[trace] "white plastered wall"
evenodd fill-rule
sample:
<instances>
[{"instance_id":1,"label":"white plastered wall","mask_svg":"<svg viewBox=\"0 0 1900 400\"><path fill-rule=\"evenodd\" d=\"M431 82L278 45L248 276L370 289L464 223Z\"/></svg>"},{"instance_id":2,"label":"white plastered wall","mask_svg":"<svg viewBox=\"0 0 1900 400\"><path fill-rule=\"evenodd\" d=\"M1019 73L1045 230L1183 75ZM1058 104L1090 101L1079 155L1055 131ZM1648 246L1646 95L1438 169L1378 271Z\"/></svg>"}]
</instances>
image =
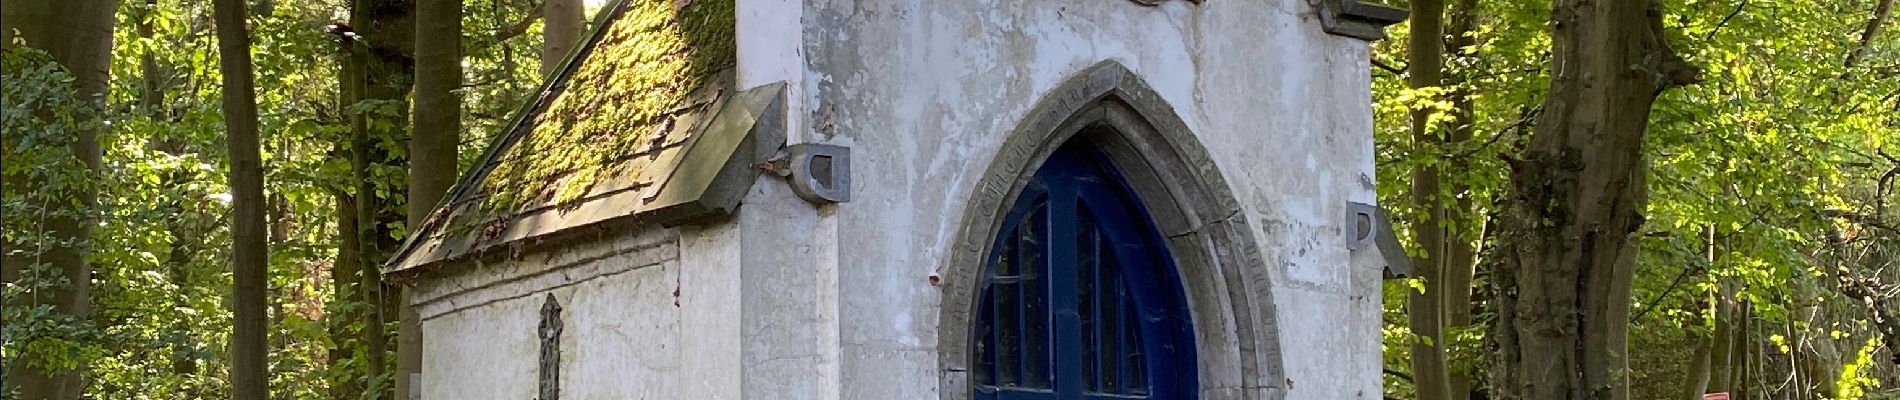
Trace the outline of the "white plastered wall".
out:
<instances>
[{"instance_id":1,"label":"white plastered wall","mask_svg":"<svg viewBox=\"0 0 1900 400\"><path fill-rule=\"evenodd\" d=\"M1304 0L1173 2L1151 8L1126 1L743 0L739 1L740 86L789 82L787 134L792 143L821 142L852 147L854 202L816 207L793 198L782 180L761 179L732 220L705 226L598 234L594 239L489 265L455 262L420 286L426 344L423 387L428 398L533 398L539 348L533 334L544 293L553 293L568 310L562 375L564 398L819 399L937 399L940 370L936 353L939 289L929 282L949 251L971 192L1008 134L1042 96L1071 74L1103 60L1115 60L1137 73L1172 106L1224 173L1269 267L1286 382L1276 386L1293 399L1379 398L1379 268L1371 256L1348 254L1342 232L1347 201L1374 202L1366 43L1322 33Z\"/></svg>"},{"instance_id":2,"label":"white plastered wall","mask_svg":"<svg viewBox=\"0 0 1900 400\"><path fill-rule=\"evenodd\" d=\"M583 240L486 262L460 261L446 264L417 282L415 299L426 337L422 384L424 399L531 399L537 397L541 341L536 334L545 297L552 293L562 308L560 383L562 398L736 398L737 366L737 261L714 252L681 253L727 234L715 229L647 229L622 232L598 232Z\"/></svg>"},{"instance_id":3,"label":"white plastered wall","mask_svg":"<svg viewBox=\"0 0 1900 400\"><path fill-rule=\"evenodd\" d=\"M872 1L814 0L796 14L804 27L802 52L770 59L798 58L806 67L803 76L789 78L803 89L793 100L804 140L851 146L854 158L854 201L813 217L835 219L835 231L813 232L812 244L837 248L836 258L840 391L842 399L936 399L939 382L936 350L938 289L928 282L951 248L968 197L1004 140L1043 95L1077 71L1104 60L1118 61L1139 75L1173 106L1225 175L1270 266L1286 382L1280 386L1291 399L1379 398L1379 270L1375 259L1349 254L1342 233L1347 202L1374 203L1367 43L1323 33L1305 0L1170 2L1151 8L1120 0L1032 1Z\"/></svg>"}]
</instances>

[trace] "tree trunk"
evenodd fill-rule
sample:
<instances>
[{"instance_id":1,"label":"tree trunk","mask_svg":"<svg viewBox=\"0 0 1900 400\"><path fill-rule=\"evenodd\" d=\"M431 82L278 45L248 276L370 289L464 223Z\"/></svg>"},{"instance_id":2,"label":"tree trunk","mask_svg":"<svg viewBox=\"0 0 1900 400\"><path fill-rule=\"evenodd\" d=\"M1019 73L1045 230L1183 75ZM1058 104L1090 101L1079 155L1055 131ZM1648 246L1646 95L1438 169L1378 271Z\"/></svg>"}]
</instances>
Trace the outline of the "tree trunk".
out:
<instances>
[{"instance_id":1,"label":"tree trunk","mask_svg":"<svg viewBox=\"0 0 1900 400\"><path fill-rule=\"evenodd\" d=\"M541 63L541 74L545 77L551 74L571 51L578 45L585 28L585 13L583 2L579 0L544 0L542 11L544 23Z\"/></svg>"},{"instance_id":2,"label":"tree trunk","mask_svg":"<svg viewBox=\"0 0 1900 400\"><path fill-rule=\"evenodd\" d=\"M1450 193L1458 195L1453 207L1444 213L1447 222L1444 264L1440 273L1445 278L1442 285L1444 316L1444 327L1454 331L1468 329L1473 322L1472 283L1476 272L1477 244L1483 236L1482 217L1473 204L1469 186L1464 179L1454 179L1450 185ZM1475 104L1462 75L1454 74L1445 84L1453 90L1449 94L1453 107L1447 141L1454 149L1472 140L1475 127ZM1472 32L1476 24L1477 0L1461 0L1452 6L1449 30L1445 45L1447 52L1461 59L1471 57L1476 42ZM1462 400L1471 398L1474 380L1470 368L1456 368L1458 355L1447 351L1448 390L1451 399ZM1454 157L1447 159L1450 171L1472 171L1469 157Z\"/></svg>"},{"instance_id":3,"label":"tree trunk","mask_svg":"<svg viewBox=\"0 0 1900 400\"><path fill-rule=\"evenodd\" d=\"M1682 61L1667 44L1657 0L1555 0L1553 9L1552 76L1544 109L1521 157L1511 161L1511 196L1504 201L1498 257L1499 275L1513 275L1506 282L1498 316L1511 321L1512 341L1499 348L1494 369L1505 371L1505 380L1491 382L1497 398L1549 400L1628 399L1627 338L1638 229L1643 223L1642 209L1646 201L1644 139L1651 105L1665 88L1695 82L1700 71Z\"/></svg>"},{"instance_id":4,"label":"tree trunk","mask_svg":"<svg viewBox=\"0 0 1900 400\"><path fill-rule=\"evenodd\" d=\"M1689 400L1704 400L1704 396L1708 391L1712 368L1712 341L1706 340L1701 340L1697 347L1690 364L1689 379L1683 382L1684 387L1682 399Z\"/></svg>"},{"instance_id":5,"label":"tree trunk","mask_svg":"<svg viewBox=\"0 0 1900 400\"><path fill-rule=\"evenodd\" d=\"M462 83L461 54L461 0L419 0L417 7L417 38L428 41L417 45L414 121L409 152L411 158L408 197L408 225L412 233L425 221L455 181L457 174L461 102L455 91ZM419 315L410 307L407 287L402 287L397 300L399 317L396 392L400 398L420 398L411 380L421 372L423 339L421 335Z\"/></svg>"},{"instance_id":6,"label":"tree trunk","mask_svg":"<svg viewBox=\"0 0 1900 400\"><path fill-rule=\"evenodd\" d=\"M364 326L360 340L364 347L363 359L356 360L366 365L366 377L365 392L377 385L371 384L384 376L386 341L380 309L380 280L375 261L380 259L376 244L380 225L377 220L383 201L377 196L375 179L372 175L372 147L377 145L370 132L370 115L352 115L351 163L353 179L356 183L354 190L356 225L354 247L348 250L356 253L358 276L357 289L363 301L352 308L361 313ZM355 92L362 95L367 93L367 58L360 51L356 56L357 62L352 65L353 76L361 78L353 82L358 86ZM367 398L378 399L386 398L380 395ZM353 396L362 397L368 393L360 393ZM357 100L369 100L366 96Z\"/></svg>"},{"instance_id":7,"label":"tree trunk","mask_svg":"<svg viewBox=\"0 0 1900 400\"><path fill-rule=\"evenodd\" d=\"M1733 302L1728 299L1732 298L1727 290L1718 288L1711 312L1714 314L1712 332L1707 346L1711 349L1710 361L1712 372L1706 389L1710 392L1726 392L1730 390L1733 375L1734 331L1732 323Z\"/></svg>"},{"instance_id":8,"label":"tree trunk","mask_svg":"<svg viewBox=\"0 0 1900 400\"><path fill-rule=\"evenodd\" d=\"M289 240L295 221L290 212L287 198L282 193L274 191L266 191L264 196L266 200L265 206L267 238L266 243L267 248L280 248ZM297 289L301 282L285 285L267 285L268 290L266 298L268 322L267 327L284 327L284 318L292 312L291 307L301 307L294 303L297 299L286 291ZM287 334L280 334L273 336L266 336L269 340L268 354L282 354L293 341L299 339ZM288 155L266 144L265 151L273 153L274 159L288 159ZM297 280L300 281L306 278L299 272ZM270 276L267 271L265 282L270 282ZM295 271L302 272L301 266L297 266Z\"/></svg>"},{"instance_id":9,"label":"tree trunk","mask_svg":"<svg viewBox=\"0 0 1900 400\"><path fill-rule=\"evenodd\" d=\"M165 173L163 181L166 192L175 194L165 204L167 217L163 224L170 237L165 265L167 278L174 286L189 287L189 266L197 250L193 243L198 234L191 223L197 217L191 208L192 203L186 200L183 188L193 177L193 172L185 170L173 170ZM164 104L166 89L167 71L157 62L155 46L140 55L140 88L137 107L140 113L155 120L165 121L170 120ZM175 318L171 327L173 334L181 339L174 346L171 372L180 376L191 376L197 373L195 342L187 319ZM142 40L155 40L153 9L157 8L157 0L145 0L139 11L136 30ZM155 136L148 146L153 150L174 156L181 156L186 153L185 142L171 136ZM181 294L170 297L174 307L187 307L188 298Z\"/></svg>"},{"instance_id":10,"label":"tree trunk","mask_svg":"<svg viewBox=\"0 0 1900 400\"><path fill-rule=\"evenodd\" d=\"M362 352L364 334L359 330L364 326L367 313L360 311L357 305L363 304L365 291L360 288L361 279L359 233L357 207L354 200L355 185L344 187L327 187L334 201L336 224L336 257L331 273L333 297L326 312L326 323L331 345L327 362L330 396L331 400L356 400L364 390L364 378L354 367L360 365L356 357ZM340 38L339 52L345 55L338 69L338 94L335 109L346 110L360 99L361 74L358 44L347 38ZM352 160L351 175L355 175L355 158L353 149L358 116L344 111L343 116L352 128L352 135L345 140L339 140L330 151L330 157L344 157Z\"/></svg>"},{"instance_id":11,"label":"tree trunk","mask_svg":"<svg viewBox=\"0 0 1900 400\"><path fill-rule=\"evenodd\" d=\"M461 109L461 98L454 92L462 84L461 51L461 3L456 0L419 0L417 7L417 37L432 40L417 47L413 137L409 148L411 160L409 181L408 226L418 228L438 204L456 179Z\"/></svg>"},{"instance_id":12,"label":"tree trunk","mask_svg":"<svg viewBox=\"0 0 1900 400\"><path fill-rule=\"evenodd\" d=\"M263 400L268 397L266 294L268 283L267 231L258 122L246 5L243 0L216 0L214 4L222 79L222 110L227 131L231 164L230 182L234 207L233 239L234 305L231 377L233 399Z\"/></svg>"},{"instance_id":13,"label":"tree trunk","mask_svg":"<svg viewBox=\"0 0 1900 400\"><path fill-rule=\"evenodd\" d=\"M360 330L366 321L367 313L356 310L366 302L361 285L362 270L358 260L359 252L351 250L358 248L358 221L355 202L347 189L333 189L332 194L336 201L337 235L338 250L332 272L332 286L335 293L334 303L344 305L327 313L330 319L328 327L332 343L329 360L331 368L330 377L331 398L335 400L358 400L365 389L363 377L353 371L340 370L340 366L347 365L344 361L355 358L362 347L363 334Z\"/></svg>"},{"instance_id":14,"label":"tree trunk","mask_svg":"<svg viewBox=\"0 0 1900 400\"><path fill-rule=\"evenodd\" d=\"M47 51L53 60L71 72L74 78L75 96L82 99L95 99L104 95L107 88L117 4L115 0L73 0L69 1L13 1L0 8L0 48L12 48L18 39L26 46ZM73 316L83 321L90 317L90 293L92 269L85 259L92 226L90 214L97 208L97 191L87 188L75 194L82 209L50 216L46 225L49 246L37 255L38 260L55 269L69 282L42 295L31 296L34 305L52 305L57 312ZM85 389L84 372L87 368L82 359L76 369L48 370L31 364L19 365L7 360L0 380L27 399L78 399ZM101 170L101 150L96 131L77 131L71 150L94 176ZM0 275L10 282L21 274L17 269L35 261L10 256L0 261ZM8 186L40 187L36 177L11 175L3 178ZM0 241L0 254L17 255L11 240Z\"/></svg>"},{"instance_id":15,"label":"tree trunk","mask_svg":"<svg viewBox=\"0 0 1900 400\"><path fill-rule=\"evenodd\" d=\"M162 73L153 50L159 46L154 46L141 54L140 60L141 80L140 92L138 102L140 111L153 118L160 118L164 96ZM138 15L137 32L140 38L148 40L154 39L153 11L157 6L156 0L146 0Z\"/></svg>"},{"instance_id":16,"label":"tree trunk","mask_svg":"<svg viewBox=\"0 0 1900 400\"><path fill-rule=\"evenodd\" d=\"M171 209L175 214L167 223L171 238L170 249L165 263L168 278L175 286L186 287L191 284L189 267L197 249L190 241L197 236L198 231L190 227L186 220L188 216L184 199L173 199ZM181 376L195 375L198 370L196 355L197 341L186 318L175 318L171 328L180 339L180 343L175 344L172 365L172 372ZM189 298L183 292L169 297L171 302L180 309L188 307ZM183 186L187 174L175 171L166 183L175 187Z\"/></svg>"},{"instance_id":17,"label":"tree trunk","mask_svg":"<svg viewBox=\"0 0 1900 400\"><path fill-rule=\"evenodd\" d=\"M1712 332L1706 345L1710 350L1710 361L1711 375L1706 389L1708 393L1731 392L1734 376L1737 345L1735 338L1735 289L1728 279L1718 274L1713 274L1717 283L1712 291L1711 308ZM1706 268L1712 270L1717 269L1723 252L1718 243L1718 233L1713 225L1705 225L1701 233L1704 241Z\"/></svg>"},{"instance_id":18,"label":"tree trunk","mask_svg":"<svg viewBox=\"0 0 1900 400\"><path fill-rule=\"evenodd\" d=\"M1733 376L1730 381L1732 399L1749 399L1751 394L1751 376L1750 371L1754 363L1753 359L1754 349L1752 307L1748 302L1744 301L1737 304L1737 326L1735 341L1735 349L1732 354Z\"/></svg>"},{"instance_id":19,"label":"tree trunk","mask_svg":"<svg viewBox=\"0 0 1900 400\"><path fill-rule=\"evenodd\" d=\"M1417 337L1411 347L1412 375L1418 400L1446 400L1450 398L1449 380L1443 331L1444 323L1444 262L1447 257L1445 218L1446 208L1440 198L1442 171L1438 152L1443 141L1430 121L1435 111L1422 107L1411 111L1414 157L1423 157L1412 169L1412 197L1421 217L1414 225L1414 238L1420 249L1412 262L1422 290L1408 291L1408 318L1411 331ZM1443 0L1416 0L1411 3L1412 13L1408 43L1409 64L1408 83L1411 88L1432 88L1442 85Z\"/></svg>"},{"instance_id":20,"label":"tree trunk","mask_svg":"<svg viewBox=\"0 0 1900 400\"><path fill-rule=\"evenodd\" d=\"M378 267L398 243L393 228L404 220L402 205L389 198L378 196L378 192L392 192L405 185L401 177L379 176L374 172L389 167L400 167L405 163L379 144L386 143L404 143L408 136L404 130L409 124L406 100L413 84L415 19L415 3L411 0L355 0L351 16L352 25L365 39L354 47L350 69L358 101L372 101L389 105L352 116L352 168L356 183L357 247L360 275L359 291L363 292L367 326L363 337L369 376L371 380L366 398L388 399L393 389L389 377L387 315L393 312L394 297L385 294Z\"/></svg>"}]
</instances>

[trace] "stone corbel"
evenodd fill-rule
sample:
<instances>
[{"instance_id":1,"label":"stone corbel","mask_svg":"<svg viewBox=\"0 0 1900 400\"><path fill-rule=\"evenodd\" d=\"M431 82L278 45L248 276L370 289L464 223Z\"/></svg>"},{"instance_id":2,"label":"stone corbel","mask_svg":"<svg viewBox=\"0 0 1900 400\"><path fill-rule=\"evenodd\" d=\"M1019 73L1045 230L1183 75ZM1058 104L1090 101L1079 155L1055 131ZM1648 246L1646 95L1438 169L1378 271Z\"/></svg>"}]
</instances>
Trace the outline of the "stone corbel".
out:
<instances>
[{"instance_id":1,"label":"stone corbel","mask_svg":"<svg viewBox=\"0 0 1900 400\"><path fill-rule=\"evenodd\" d=\"M1390 214L1384 208L1364 203L1348 202L1346 224L1349 234L1346 245L1349 251L1357 252L1363 250L1375 251L1384 263L1383 275L1385 279L1399 279L1412 276L1410 258L1396 236L1396 232L1392 227Z\"/></svg>"},{"instance_id":2,"label":"stone corbel","mask_svg":"<svg viewBox=\"0 0 1900 400\"><path fill-rule=\"evenodd\" d=\"M787 180L797 196L814 204L828 204L849 202L851 189L850 172L850 148L836 145L806 143L790 145L761 164L760 168Z\"/></svg>"},{"instance_id":3,"label":"stone corbel","mask_svg":"<svg viewBox=\"0 0 1900 400\"><path fill-rule=\"evenodd\" d=\"M1410 15L1408 10L1377 3L1372 3L1359 0L1311 0L1319 13L1322 26L1327 33L1366 40L1379 40L1387 38L1383 28L1405 20Z\"/></svg>"}]
</instances>

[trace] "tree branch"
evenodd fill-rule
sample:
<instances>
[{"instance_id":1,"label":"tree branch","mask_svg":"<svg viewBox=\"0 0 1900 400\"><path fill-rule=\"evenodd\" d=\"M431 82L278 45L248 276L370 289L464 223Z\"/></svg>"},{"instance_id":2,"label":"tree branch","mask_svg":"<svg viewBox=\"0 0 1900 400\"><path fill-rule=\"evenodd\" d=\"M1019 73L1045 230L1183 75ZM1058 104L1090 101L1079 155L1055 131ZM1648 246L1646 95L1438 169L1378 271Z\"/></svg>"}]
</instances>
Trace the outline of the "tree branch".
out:
<instances>
[{"instance_id":1,"label":"tree branch","mask_svg":"<svg viewBox=\"0 0 1900 400\"><path fill-rule=\"evenodd\" d=\"M1383 369L1383 373L1408 382L1412 382L1413 380L1412 376L1404 372L1399 371L1388 368Z\"/></svg>"},{"instance_id":2,"label":"tree branch","mask_svg":"<svg viewBox=\"0 0 1900 400\"><path fill-rule=\"evenodd\" d=\"M1734 10L1726 16L1713 28L1703 37L1703 42L1708 42L1712 40L1714 36L1734 18L1740 14L1748 4L1750 0L1743 0L1738 3Z\"/></svg>"},{"instance_id":3,"label":"tree branch","mask_svg":"<svg viewBox=\"0 0 1900 400\"><path fill-rule=\"evenodd\" d=\"M1664 299L1676 289L1690 276L1706 269L1706 265L1696 265L1689 268L1685 268L1672 282L1669 286L1653 300L1632 316L1629 320L1633 323L1641 320L1644 316L1658 305L1662 303Z\"/></svg>"},{"instance_id":4,"label":"tree branch","mask_svg":"<svg viewBox=\"0 0 1900 400\"><path fill-rule=\"evenodd\" d=\"M535 21L541 18L546 2L538 3L538 4L518 21L511 25L497 32L491 37L471 47L467 52L472 53L478 52L526 33Z\"/></svg>"},{"instance_id":5,"label":"tree branch","mask_svg":"<svg viewBox=\"0 0 1900 400\"><path fill-rule=\"evenodd\" d=\"M1398 76L1404 76L1406 71L1406 67L1394 67L1381 61L1376 59L1372 59L1371 64L1376 67Z\"/></svg>"},{"instance_id":6,"label":"tree branch","mask_svg":"<svg viewBox=\"0 0 1900 400\"><path fill-rule=\"evenodd\" d=\"M1863 306L1867 308L1871 315L1871 322L1875 327L1884 345L1890 348L1900 348L1900 323L1891 314L1888 303L1891 299L1887 293L1890 286L1879 282L1877 278L1866 278L1855 276L1843 262L1837 258L1835 262L1834 275L1837 281L1839 293L1851 299L1860 300ZM1889 360L1895 364L1900 364L1900 354L1894 354ZM1834 245L1843 245L1838 242Z\"/></svg>"},{"instance_id":7,"label":"tree branch","mask_svg":"<svg viewBox=\"0 0 1900 400\"><path fill-rule=\"evenodd\" d=\"M1867 22L1863 30L1857 47L1850 52L1843 65L1851 69L1860 61L1870 46L1873 39L1878 35L1886 20L1891 17L1894 0L1880 0L1875 9L1874 14Z\"/></svg>"},{"instance_id":8,"label":"tree branch","mask_svg":"<svg viewBox=\"0 0 1900 400\"><path fill-rule=\"evenodd\" d=\"M1837 210L1829 210L1825 215L1841 218L1858 225L1876 228L1890 232L1900 233L1900 227L1896 227L1885 223L1875 216Z\"/></svg>"},{"instance_id":9,"label":"tree branch","mask_svg":"<svg viewBox=\"0 0 1900 400\"><path fill-rule=\"evenodd\" d=\"M1655 96L1670 88L1691 85L1702 81L1702 69L1684 60L1670 45L1666 28L1662 21L1663 10L1660 1L1648 1L1647 17L1650 34L1645 64L1646 69L1655 74Z\"/></svg>"}]
</instances>

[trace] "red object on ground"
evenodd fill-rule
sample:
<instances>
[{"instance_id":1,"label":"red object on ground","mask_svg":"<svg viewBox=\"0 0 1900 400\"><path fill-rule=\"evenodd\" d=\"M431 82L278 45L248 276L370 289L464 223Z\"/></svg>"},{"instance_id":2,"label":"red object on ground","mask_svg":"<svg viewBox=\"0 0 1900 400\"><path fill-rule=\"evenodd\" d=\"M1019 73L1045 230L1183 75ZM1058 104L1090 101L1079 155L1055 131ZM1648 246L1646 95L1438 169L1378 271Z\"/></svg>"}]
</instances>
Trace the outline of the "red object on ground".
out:
<instances>
[{"instance_id":1,"label":"red object on ground","mask_svg":"<svg viewBox=\"0 0 1900 400\"><path fill-rule=\"evenodd\" d=\"M1713 393L1703 395L1703 400L1730 400L1729 394L1725 392L1721 393Z\"/></svg>"}]
</instances>

